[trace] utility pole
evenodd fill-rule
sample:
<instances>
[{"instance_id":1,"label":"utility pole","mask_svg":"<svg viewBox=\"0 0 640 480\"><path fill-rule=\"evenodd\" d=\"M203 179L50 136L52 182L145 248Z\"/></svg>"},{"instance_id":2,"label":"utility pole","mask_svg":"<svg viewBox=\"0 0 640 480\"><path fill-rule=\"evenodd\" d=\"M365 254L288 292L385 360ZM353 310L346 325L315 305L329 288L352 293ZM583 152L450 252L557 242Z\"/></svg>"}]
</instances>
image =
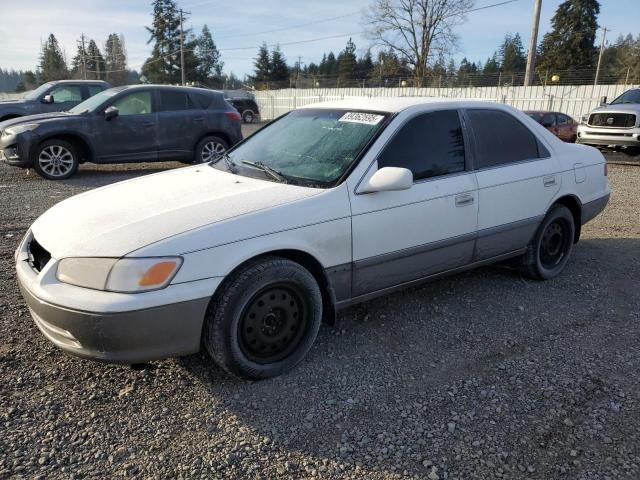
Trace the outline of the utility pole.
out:
<instances>
[{"instance_id":1,"label":"utility pole","mask_svg":"<svg viewBox=\"0 0 640 480\"><path fill-rule=\"evenodd\" d=\"M185 73L184 52L184 41L183 18L183 13L188 14L191 12L185 12L181 9L179 10L180 16L180 48L181 70L181 85L184 86L185 84Z\"/></svg>"},{"instance_id":2,"label":"utility pole","mask_svg":"<svg viewBox=\"0 0 640 480\"><path fill-rule=\"evenodd\" d=\"M601 65L602 58L605 45L606 34L608 30L606 27L603 27L603 34L598 60L597 68L594 82L594 86L597 86L598 82L599 73Z\"/></svg>"},{"instance_id":3,"label":"utility pole","mask_svg":"<svg viewBox=\"0 0 640 480\"><path fill-rule=\"evenodd\" d=\"M85 38L83 32L81 35L82 50L81 51L82 55L83 73L84 78L86 81L87 77L86 58L85 53Z\"/></svg>"},{"instance_id":4,"label":"utility pole","mask_svg":"<svg viewBox=\"0 0 640 480\"><path fill-rule=\"evenodd\" d=\"M301 56L299 56L298 59L297 69L296 88L296 89L300 88L298 87L300 75L301 61Z\"/></svg>"},{"instance_id":5,"label":"utility pole","mask_svg":"<svg viewBox=\"0 0 640 480\"><path fill-rule=\"evenodd\" d=\"M527 60L525 77L524 82L524 86L529 86L533 83L535 76L535 66L537 45L537 41L540 17L541 6L542 0L534 0L534 7L532 27L530 37L529 48Z\"/></svg>"}]
</instances>

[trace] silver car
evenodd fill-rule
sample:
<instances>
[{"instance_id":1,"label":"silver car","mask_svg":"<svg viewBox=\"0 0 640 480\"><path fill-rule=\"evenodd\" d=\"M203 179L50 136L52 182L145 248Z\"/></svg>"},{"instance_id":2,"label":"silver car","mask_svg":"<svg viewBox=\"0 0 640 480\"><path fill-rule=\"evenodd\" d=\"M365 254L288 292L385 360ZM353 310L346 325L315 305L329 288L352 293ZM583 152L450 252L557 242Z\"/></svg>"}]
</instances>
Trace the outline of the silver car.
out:
<instances>
[{"instance_id":1,"label":"silver car","mask_svg":"<svg viewBox=\"0 0 640 480\"><path fill-rule=\"evenodd\" d=\"M604 104L589 114L578 127L577 138L577 143L595 146L628 147L640 147L640 87L626 91L609 104Z\"/></svg>"}]
</instances>

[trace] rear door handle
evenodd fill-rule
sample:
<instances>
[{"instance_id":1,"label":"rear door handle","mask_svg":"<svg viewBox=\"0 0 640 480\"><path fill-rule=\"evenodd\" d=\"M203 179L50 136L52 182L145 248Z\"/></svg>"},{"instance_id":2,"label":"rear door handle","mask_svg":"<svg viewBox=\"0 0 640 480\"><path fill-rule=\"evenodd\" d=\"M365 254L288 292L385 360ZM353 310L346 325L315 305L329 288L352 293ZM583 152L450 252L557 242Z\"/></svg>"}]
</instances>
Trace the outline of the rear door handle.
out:
<instances>
[{"instance_id":1,"label":"rear door handle","mask_svg":"<svg viewBox=\"0 0 640 480\"><path fill-rule=\"evenodd\" d=\"M545 176L543 179L544 188L545 187L550 187L555 185L556 183L556 177L554 176Z\"/></svg>"},{"instance_id":2,"label":"rear door handle","mask_svg":"<svg viewBox=\"0 0 640 480\"><path fill-rule=\"evenodd\" d=\"M474 196L470 194L462 194L464 195L459 195L455 197L455 203L456 207L462 207L472 205L474 202Z\"/></svg>"},{"instance_id":3,"label":"rear door handle","mask_svg":"<svg viewBox=\"0 0 640 480\"><path fill-rule=\"evenodd\" d=\"M193 120L196 122L204 122L205 118L203 117L197 117Z\"/></svg>"}]
</instances>

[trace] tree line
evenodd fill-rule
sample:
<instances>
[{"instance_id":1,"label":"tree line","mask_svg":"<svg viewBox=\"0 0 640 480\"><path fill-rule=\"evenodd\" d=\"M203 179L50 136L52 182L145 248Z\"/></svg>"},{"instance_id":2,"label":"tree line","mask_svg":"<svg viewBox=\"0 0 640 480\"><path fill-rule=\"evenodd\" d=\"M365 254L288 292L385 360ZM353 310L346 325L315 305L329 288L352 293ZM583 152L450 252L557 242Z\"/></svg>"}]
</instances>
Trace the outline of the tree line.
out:
<instances>
[{"instance_id":1,"label":"tree line","mask_svg":"<svg viewBox=\"0 0 640 480\"><path fill-rule=\"evenodd\" d=\"M396 2L388 0L374 0L366 21L371 25L369 37L384 47L374 57L369 49L360 56L356 56L356 46L351 38L337 55L333 52L324 53L319 63L311 62L301 66L298 61L288 67L282 51L277 47L270 53L265 43L260 47L254 65L254 74L248 79L255 88L362 86L486 86L523 84L528 53L519 34L508 33L496 50L484 63L463 58L458 64L450 57L457 41L453 28L463 20L472 3L468 0L414 0L410 2ZM584 84L593 82L600 48L594 44L598 27L597 18L601 8L598 0L565 0L558 7L552 19L552 28L543 37L536 50L536 84L550 84L556 76L564 84ZM600 79L608 83L640 82L640 34L635 38L630 34L620 37L603 51Z\"/></svg>"}]
</instances>

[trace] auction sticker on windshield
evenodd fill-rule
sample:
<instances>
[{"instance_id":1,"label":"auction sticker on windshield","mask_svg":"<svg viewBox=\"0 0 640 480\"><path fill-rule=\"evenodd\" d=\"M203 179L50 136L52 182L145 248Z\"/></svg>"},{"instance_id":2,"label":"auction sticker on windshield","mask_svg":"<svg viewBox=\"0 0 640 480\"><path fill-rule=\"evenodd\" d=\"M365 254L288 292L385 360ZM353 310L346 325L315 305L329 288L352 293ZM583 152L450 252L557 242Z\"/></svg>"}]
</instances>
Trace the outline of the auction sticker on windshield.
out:
<instances>
[{"instance_id":1,"label":"auction sticker on windshield","mask_svg":"<svg viewBox=\"0 0 640 480\"><path fill-rule=\"evenodd\" d=\"M341 122L357 123L371 125L377 125L385 116L381 115L369 113L357 112L348 112L339 119L340 123Z\"/></svg>"}]
</instances>

